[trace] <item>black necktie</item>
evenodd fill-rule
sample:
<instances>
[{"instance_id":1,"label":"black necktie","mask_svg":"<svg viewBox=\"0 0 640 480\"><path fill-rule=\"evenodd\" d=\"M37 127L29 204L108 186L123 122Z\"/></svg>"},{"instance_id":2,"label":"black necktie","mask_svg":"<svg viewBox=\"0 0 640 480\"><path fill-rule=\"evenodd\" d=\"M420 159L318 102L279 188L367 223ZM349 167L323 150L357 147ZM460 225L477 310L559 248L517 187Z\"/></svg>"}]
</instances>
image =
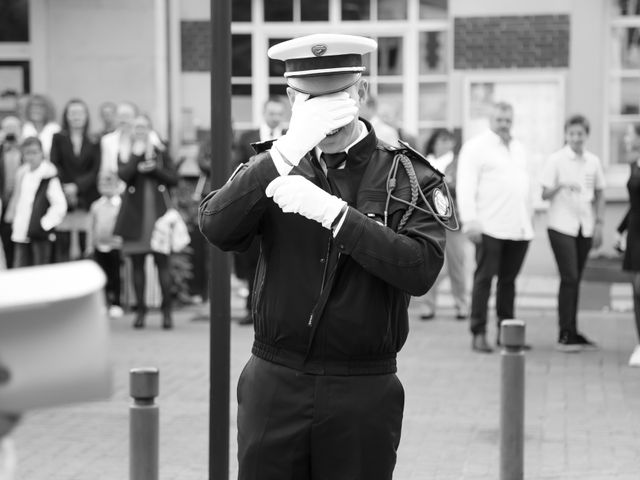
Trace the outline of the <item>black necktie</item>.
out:
<instances>
[{"instance_id":1,"label":"black necktie","mask_svg":"<svg viewBox=\"0 0 640 480\"><path fill-rule=\"evenodd\" d=\"M328 169L335 169L339 167L343 163L344 163L347 158L347 152L340 152L331 154L322 152L321 157L325 163Z\"/></svg>"}]
</instances>

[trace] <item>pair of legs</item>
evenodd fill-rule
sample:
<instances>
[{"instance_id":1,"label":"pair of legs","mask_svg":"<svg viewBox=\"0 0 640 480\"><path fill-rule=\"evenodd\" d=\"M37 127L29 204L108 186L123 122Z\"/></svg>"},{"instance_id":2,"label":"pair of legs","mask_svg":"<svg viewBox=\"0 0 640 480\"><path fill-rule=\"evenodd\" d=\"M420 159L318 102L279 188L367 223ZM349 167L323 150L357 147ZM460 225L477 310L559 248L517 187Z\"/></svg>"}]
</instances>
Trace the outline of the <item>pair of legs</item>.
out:
<instances>
[{"instance_id":1,"label":"pair of legs","mask_svg":"<svg viewBox=\"0 0 640 480\"><path fill-rule=\"evenodd\" d=\"M80 258L81 258L86 249L86 231L58 231L56 234L56 239L54 251L55 262L66 262Z\"/></svg>"},{"instance_id":2,"label":"pair of legs","mask_svg":"<svg viewBox=\"0 0 640 480\"><path fill-rule=\"evenodd\" d=\"M490 297L493 278L498 276L496 295L496 306L498 321L514 318L515 281L524 261L529 244L528 240L509 240L499 239L483 234L480 242L476 246L476 269L474 274L470 320L470 329L473 335L482 335L486 333L488 303Z\"/></svg>"},{"instance_id":3,"label":"pair of legs","mask_svg":"<svg viewBox=\"0 0 640 480\"><path fill-rule=\"evenodd\" d=\"M254 357L246 364L238 383L238 442L239 480L391 480L400 439L404 400L404 390L395 374L348 376L311 375Z\"/></svg>"},{"instance_id":4,"label":"pair of legs","mask_svg":"<svg viewBox=\"0 0 640 480\"><path fill-rule=\"evenodd\" d=\"M96 250L94 254L94 258L97 264L101 267L105 274L107 280L105 290L108 306L121 306L121 254L120 250L115 249L107 252L103 252ZM144 290L144 283L142 289Z\"/></svg>"},{"instance_id":5,"label":"pair of legs","mask_svg":"<svg viewBox=\"0 0 640 480\"><path fill-rule=\"evenodd\" d=\"M8 268L14 267L14 244L11 239L12 229L12 225L9 223L0 220L0 238L4 252L6 264Z\"/></svg>"},{"instance_id":6,"label":"pair of legs","mask_svg":"<svg viewBox=\"0 0 640 480\"><path fill-rule=\"evenodd\" d=\"M577 335L577 314L580 283L588 255L592 245L592 237L583 237L581 232L575 237L561 233L552 229L548 229L548 234L552 250L557 264L561 279L558 295L558 317L560 334L565 332L571 335Z\"/></svg>"},{"instance_id":7,"label":"pair of legs","mask_svg":"<svg viewBox=\"0 0 640 480\"><path fill-rule=\"evenodd\" d=\"M632 279L633 293L634 314L636 326L636 330L638 338L638 342L640 345L640 272L634 272Z\"/></svg>"},{"instance_id":8,"label":"pair of legs","mask_svg":"<svg viewBox=\"0 0 640 480\"><path fill-rule=\"evenodd\" d=\"M45 240L33 240L28 243L14 243L14 249L13 268L50 264L51 262L52 244L49 240L43 239Z\"/></svg>"},{"instance_id":9,"label":"pair of legs","mask_svg":"<svg viewBox=\"0 0 640 480\"><path fill-rule=\"evenodd\" d=\"M460 231L446 231L445 261L442 270L435 283L429 291L424 297L426 308L423 317L429 317L435 315L437 304L437 290L439 284L445 276L445 268L450 280L452 294L454 299L454 306L458 317L466 317L468 313L466 269L466 255L465 248L468 240L465 234Z\"/></svg>"},{"instance_id":10,"label":"pair of legs","mask_svg":"<svg viewBox=\"0 0 640 480\"><path fill-rule=\"evenodd\" d=\"M146 253L130 254L132 266L133 281L138 313L134 325L135 329L144 327L144 320L147 309L145 301L146 276L145 269L145 265ZM157 268L162 297L162 302L161 307L163 315L163 328L172 328L171 309L171 297L172 299L171 287L172 283L169 268L169 256L156 252L152 253Z\"/></svg>"}]
</instances>

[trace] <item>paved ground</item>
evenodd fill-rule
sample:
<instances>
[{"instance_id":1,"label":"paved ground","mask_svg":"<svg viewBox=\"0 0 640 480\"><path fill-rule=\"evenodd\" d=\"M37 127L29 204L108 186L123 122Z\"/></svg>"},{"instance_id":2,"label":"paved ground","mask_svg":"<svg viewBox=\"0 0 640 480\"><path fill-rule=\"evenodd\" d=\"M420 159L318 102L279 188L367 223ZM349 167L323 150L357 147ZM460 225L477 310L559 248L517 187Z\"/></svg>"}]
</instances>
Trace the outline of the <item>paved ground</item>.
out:
<instances>
[{"instance_id":1,"label":"paved ground","mask_svg":"<svg viewBox=\"0 0 640 480\"><path fill-rule=\"evenodd\" d=\"M519 317L527 321L528 340L535 347L526 357L526 449L525 478L532 480L638 480L640 460L640 370L625 366L636 340L626 286L616 286L608 292L612 303L607 311L582 311L580 321L583 330L603 347L596 352L567 355L553 351L556 334L554 309L557 283L554 279L529 277L520 281ZM14 434L19 456L19 480L124 480L128 478L128 369L153 364L161 369L161 446L161 480L201 480L207 478L208 378L208 323L192 319L207 310L207 306L186 308L176 314L176 330L169 332L159 329L159 315L151 316L146 331L130 330L131 316L113 321L112 349L115 392L109 401L28 413ZM498 435L500 354L485 356L471 353L466 324L452 319L451 300L445 292L440 299L442 307L434 321L418 321L419 300L412 302L411 335L399 358L399 375L406 389L405 421L395 480L496 480L498 476ZM232 328L232 393L240 371L249 354L252 330L233 323ZM231 479L236 477L235 448L235 405L231 404ZM242 300L235 294L232 303L235 316L241 315Z\"/></svg>"}]
</instances>

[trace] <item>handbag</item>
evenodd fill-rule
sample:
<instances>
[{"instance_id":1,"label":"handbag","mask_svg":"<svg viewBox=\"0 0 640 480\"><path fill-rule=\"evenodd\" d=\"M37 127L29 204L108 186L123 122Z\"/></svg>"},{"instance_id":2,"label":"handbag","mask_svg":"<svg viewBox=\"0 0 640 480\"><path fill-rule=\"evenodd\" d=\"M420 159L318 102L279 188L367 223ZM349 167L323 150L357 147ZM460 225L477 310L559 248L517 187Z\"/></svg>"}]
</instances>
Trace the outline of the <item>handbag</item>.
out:
<instances>
[{"instance_id":1,"label":"handbag","mask_svg":"<svg viewBox=\"0 0 640 480\"><path fill-rule=\"evenodd\" d=\"M160 217L156 221L152 232L150 244L152 251L165 254L176 253L181 251L189 245L191 241L190 235L186 224L180 213L172 204L165 189L162 193L165 203L167 207L167 211Z\"/></svg>"}]
</instances>

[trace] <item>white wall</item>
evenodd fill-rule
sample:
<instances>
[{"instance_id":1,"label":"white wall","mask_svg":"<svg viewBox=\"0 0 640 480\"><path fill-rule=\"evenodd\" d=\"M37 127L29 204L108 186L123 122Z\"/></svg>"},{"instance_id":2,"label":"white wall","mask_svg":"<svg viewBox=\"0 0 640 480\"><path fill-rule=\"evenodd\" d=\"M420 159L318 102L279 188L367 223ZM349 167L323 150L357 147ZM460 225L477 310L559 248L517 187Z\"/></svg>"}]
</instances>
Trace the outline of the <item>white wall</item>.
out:
<instances>
[{"instance_id":1,"label":"white wall","mask_svg":"<svg viewBox=\"0 0 640 480\"><path fill-rule=\"evenodd\" d=\"M107 100L118 101L129 100L135 103L155 120L159 114L157 93L154 0L58 0L48 3L46 14L47 43L46 47L47 77L45 93L51 95L57 107L59 116L66 101L74 96L87 101L92 112L93 130L98 129L97 110L100 103Z\"/></svg>"}]
</instances>

